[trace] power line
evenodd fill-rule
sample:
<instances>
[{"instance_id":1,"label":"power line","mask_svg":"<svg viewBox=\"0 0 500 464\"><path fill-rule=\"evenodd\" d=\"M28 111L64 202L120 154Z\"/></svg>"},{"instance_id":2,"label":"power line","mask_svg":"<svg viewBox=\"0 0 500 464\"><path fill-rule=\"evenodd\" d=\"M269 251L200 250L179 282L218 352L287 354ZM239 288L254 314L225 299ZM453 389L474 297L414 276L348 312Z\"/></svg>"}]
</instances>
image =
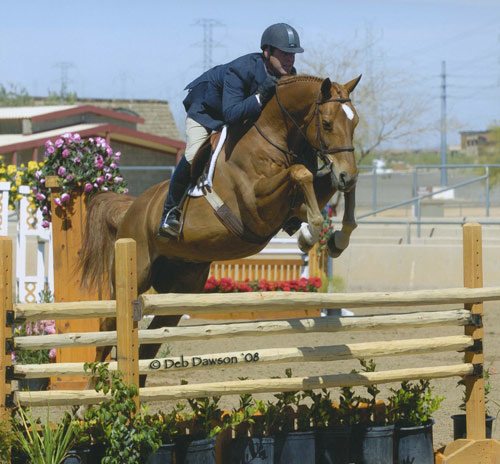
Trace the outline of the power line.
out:
<instances>
[{"instance_id":1,"label":"power line","mask_svg":"<svg viewBox=\"0 0 500 464\"><path fill-rule=\"evenodd\" d=\"M195 25L203 27L203 40L202 44L203 50L203 69L207 70L213 67L213 61L212 56L213 48L222 46L218 42L213 41L213 28L223 26L224 24L217 20L208 18L204 18L196 21Z\"/></svg>"}]
</instances>

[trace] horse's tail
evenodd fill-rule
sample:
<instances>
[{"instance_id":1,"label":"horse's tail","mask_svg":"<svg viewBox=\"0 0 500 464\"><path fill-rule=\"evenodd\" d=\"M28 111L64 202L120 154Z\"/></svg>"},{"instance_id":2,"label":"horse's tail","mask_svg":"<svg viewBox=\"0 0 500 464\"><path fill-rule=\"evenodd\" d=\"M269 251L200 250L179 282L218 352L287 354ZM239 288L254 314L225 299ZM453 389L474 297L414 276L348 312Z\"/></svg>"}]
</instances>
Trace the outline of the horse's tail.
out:
<instances>
[{"instance_id":1,"label":"horse's tail","mask_svg":"<svg viewBox=\"0 0 500 464\"><path fill-rule=\"evenodd\" d=\"M87 213L82 246L80 253L79 267L82 274L81 286L87 289L100 288L105 279L110 277L111 266L114 254L114 244L119 226L126 212L134 200L131 196L109 192L93 195L87 205Z\"/></svg>"}]
</instances>

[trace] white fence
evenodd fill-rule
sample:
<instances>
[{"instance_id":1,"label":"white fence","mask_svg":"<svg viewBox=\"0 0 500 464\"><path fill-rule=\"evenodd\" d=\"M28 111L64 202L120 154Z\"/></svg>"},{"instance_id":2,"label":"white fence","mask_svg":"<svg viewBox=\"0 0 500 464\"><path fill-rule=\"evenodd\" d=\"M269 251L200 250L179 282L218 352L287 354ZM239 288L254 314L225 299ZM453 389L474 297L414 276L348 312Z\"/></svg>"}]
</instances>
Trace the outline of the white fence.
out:
<instances>
[{"instance_id":1,"label":"white fence","mask_svg":"<svg viewBox=\"0 0 500 464\"><path fill-rule=\"evenodd\" d=\"M22 197L19 201L17 209L18 220L16 230L16 277L17 287L16 292L17 300L22 303L33 303L39 300L39 295L42 290L50 290L53 294L54 288L54 278L53 251L51 241L51 229L45 229L41 226L42 222L41 212L30 205L29 200L30 186L19 186L19 192ZM0 182L0 235L9 236L9 206L10 182ZM36 273L28 275L27 271L34 268Z\"/></svg>"}]
</instances>

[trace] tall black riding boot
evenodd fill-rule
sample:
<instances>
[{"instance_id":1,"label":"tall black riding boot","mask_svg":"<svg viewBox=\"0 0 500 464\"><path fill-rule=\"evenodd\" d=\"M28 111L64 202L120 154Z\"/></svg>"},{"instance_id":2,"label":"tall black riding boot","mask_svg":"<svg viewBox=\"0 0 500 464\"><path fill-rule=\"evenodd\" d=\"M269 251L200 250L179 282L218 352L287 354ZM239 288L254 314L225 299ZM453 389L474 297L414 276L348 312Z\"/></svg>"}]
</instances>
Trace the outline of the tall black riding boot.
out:
<instances>
[{"instance_id":1,"label":"tall black riding boot","mask_svg":"<svg viewBox=\"0 0 500 464\"><path fill-rule=\"evenodd\" d=\"M191 177L191 166L183 155L171 177L168 194L166 199L158 233L162 236L167 237L178 237L180 233L180 218L181 212L179 208L179 205L190 183Z\"/></svg>"}]
</instances>

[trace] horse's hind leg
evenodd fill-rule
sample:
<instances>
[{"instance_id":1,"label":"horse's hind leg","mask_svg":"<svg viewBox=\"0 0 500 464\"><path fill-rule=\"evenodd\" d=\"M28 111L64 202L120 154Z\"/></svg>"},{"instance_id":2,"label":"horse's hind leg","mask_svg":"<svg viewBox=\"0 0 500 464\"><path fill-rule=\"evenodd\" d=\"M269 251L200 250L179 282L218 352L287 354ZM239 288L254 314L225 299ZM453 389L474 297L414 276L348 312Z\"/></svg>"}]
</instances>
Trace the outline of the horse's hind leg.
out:
<instances>
[{"instance_id":1,"label":"horse's hind leg","mask_svg":"<svg viewBox=\"0 0 500 464\"><path fill-rule=\"evenodd\" d=\"M210 263L191 263L169 260L164 257L159 257L152 266L151 277L151 282L154 289L159 293L198 293L202 292L210 270ZM150 329L173 326L177 325L182 315L174 315L172 316L155 316L148 327ZM150 359L155 357L162 344L147 344L140 346L139 359ZM146 375L140 375L140 386L144 388L146 380Z\"/></svg>"}]
</instances>

